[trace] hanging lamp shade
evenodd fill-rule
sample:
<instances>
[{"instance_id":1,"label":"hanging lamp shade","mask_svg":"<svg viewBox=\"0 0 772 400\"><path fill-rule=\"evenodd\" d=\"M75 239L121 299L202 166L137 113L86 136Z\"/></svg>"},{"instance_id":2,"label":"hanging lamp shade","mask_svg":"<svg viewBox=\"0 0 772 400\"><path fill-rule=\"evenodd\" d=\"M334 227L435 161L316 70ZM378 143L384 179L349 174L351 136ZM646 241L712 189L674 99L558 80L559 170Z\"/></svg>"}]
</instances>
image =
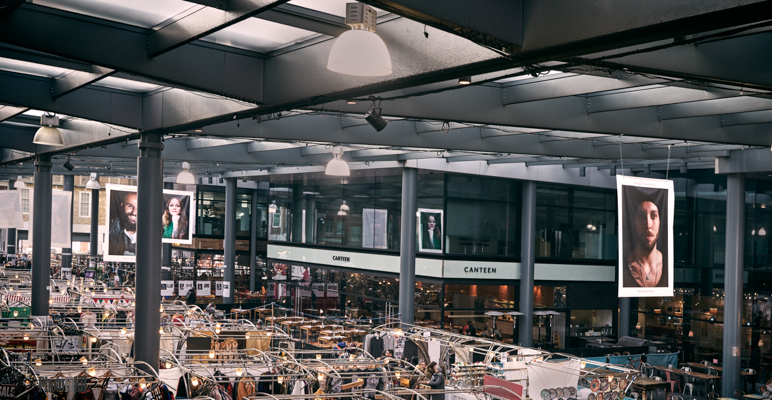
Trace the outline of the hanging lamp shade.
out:
<instances>
[{"instance_id":1,"label":"hanging lamp shade","mask_svg":"<svg viewBox=\"0 0 772 400\"><path fill-rule=\"evenodd\" d=\"M44 127L39 128L35 135L33 139L33 143L38 145L59 146L64 146L65 142L63 136L58 128L51 127L47 126L42 126Z\"/></svg>"},{"instance_id":2,"label":"hanging lamp shade","mask_svg":"<svg viewBox=\"0 0 772 400\"><path fill-rule=\"evenodd\" d=\"M384 76L392 74L392 65L389 52L383 40L374 32L362 29L354 29L345 32L338 37L333 45L328 58L327 69L331 71L347 75L360 76Z\"/></svg>"},{"instance_id":3,"label":"hanging lamp shade","mask_svg":"<svg viewBox=\"0 0 772 400\"><path fill-rule=\"evenodd\" d=\"M195 179L193 175L189 171L191 165L187 162L183 162L182 165L183 171L178 174L176 182L178 184L195 184Z\"/></svg>"},{"instance_id":4,"label":"hanging lamp shade","mask_svg":"<svg viewBox=\"0 0 772 400\"><path fill-rule=\"evenodd\" d=\"M90 175L90 179L87 183L86 185L86 189L93 190L95 189L98 190L101 188L99 183L97 179L97 174L95 173L91 173Z\"/></svg>"},{"instance_id":5,"label":"hanging lamp shade","mask_svg":"<svg viewBox=\"0 0 772 400\"><path fill-rule=\"evenodd\" d=\"M269 211L270 213L274 213L276 212L278 207L277 206L275 200L273 200L271 204L269 206Z\"/></svg>"},{"instance_id":6,"label":"hanging lamp shade","mask_svg":"<svg viewBox=\"0 0 772 400\"><path fill-rule=\"evenodd\" d=\"M334 157L327 165L325 171L325 175L336 176L350 176L350 170L348 164L343 160L341 158L343 154L343 150L341 146L336 146L332 149L332 153Z\"/></svg>"},{"instance_id":7,"label":"hanging lamp shade","mask_svg":"<svg viewBox=\"0 0 772 400\"><path fill-rule=\"evenodd\" d=\"M18 176L16 181L14 184L14 188L17 189L22 189L26 188L26 184L22 181L23 177L22 176Z\"/></svg>"}]
</instances>

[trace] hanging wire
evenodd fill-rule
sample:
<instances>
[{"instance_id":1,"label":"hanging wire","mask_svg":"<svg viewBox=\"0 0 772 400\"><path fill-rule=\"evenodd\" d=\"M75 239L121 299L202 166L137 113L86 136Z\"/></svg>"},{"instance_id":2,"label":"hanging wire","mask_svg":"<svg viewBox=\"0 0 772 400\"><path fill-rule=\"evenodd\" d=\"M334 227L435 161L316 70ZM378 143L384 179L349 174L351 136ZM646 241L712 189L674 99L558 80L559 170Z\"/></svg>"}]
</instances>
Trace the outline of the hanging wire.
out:
<instances>
[{"instance_id":1,"label":"hanging wire","mask_svg":"<svg viewBox=\"0 0 772 400\"><path fill-rule=\"evenodd\" d=\"M667 163L666 176L666 180L668 179L669 175L669 168L671 151L671 147L672 146L668 145L668 154Z\"/></svg>"}]
</instances>

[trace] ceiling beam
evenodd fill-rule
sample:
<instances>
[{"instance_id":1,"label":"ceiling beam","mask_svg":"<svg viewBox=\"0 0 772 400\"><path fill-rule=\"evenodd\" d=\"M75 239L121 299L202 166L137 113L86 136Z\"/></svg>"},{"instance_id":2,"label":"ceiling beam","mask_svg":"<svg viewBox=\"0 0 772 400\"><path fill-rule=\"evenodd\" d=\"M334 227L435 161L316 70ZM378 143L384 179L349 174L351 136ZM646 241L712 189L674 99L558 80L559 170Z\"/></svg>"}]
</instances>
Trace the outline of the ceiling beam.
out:
<instances>
[{"instance_id":1,"label":"ceiling beam","mask_svg":"<svg viewBox=\"0 0 772 400\"><path fill-rule=\"evenodd\" d=\"M719 89L710 89L702 90L668 86L629 92L597 96L592 97L588 99L588 113L597 113L636 108L649 107L670 104L696 102L721 98L734 97L738 96L737 92Z\"/></svg>"},{"instance_id":2,"label":"ceiling beam","mask_svg":"<svg viewBox=\"0 0 772 400\"><path fill-rule=\"evenodd\" d=\"M0 105L0 122L4 121L23 113L30 109L27 107L17 107L6 105Z\"/></svg>"},{"instance_id":3,"label":"ceiling beam","mask_svg":"<svg viewBox=\"0 0 772 400\"><path fill-rule=\"evenodd\" d=\"M51 90L51 94L54 99L91 84L111 75L115 72L114 70L97 66L91 66L91 71L74 71L62 77L55 80Z\"/></svg>"},{"instance_id":4,"label":"ceiling beam","mask_svg":"<svg viewBox=\"0 0 772 400\"><path fill-rule=\"evenodd\" d=\"M663 83L665 80L638 76L629 77L619 74L619 77L606 77L587 75L575 75L568 74L559 76L554 79L531 83L527 83L505 87L503 94L503 104L515 104L525 102L536 101L560 97L570 96L649 85Z\"/></svg>"},{"instance_id":5,"label":"ceiling beam","mask_svg":"<svg viewBox=\"0 0 772 400\"><path fill-rule=\"evenodd\" d=\"M335 37L350 29L345 23L344 18L288 4L282 4L270 10L260 13L257 18L322 34Z\"/></svg>"},{"instance_id":6,"label":"ceiling beam","mask_svg":"<svg viewBox=\"0 0 772 400\"><path fill-rule=\"evenodd\" d=\"M192 45L184 46L152 59L147 57L147 38L151 31L117 23L106 24L103 20L78 14L26 3L0 25L0 41L26 48L39 51L152 79L165 84L208 92L254 103L262 103L263 81L263 60L237 51L232 52L224 51L220 47Z\"/></svg>"},{"instance_id":7,"label":"ceiling beam","mask_svg":"<svg viewBox=\"0 0 772 400\"><path fill-rule=\"evenodd\" d=\"M753 96L741 96L693 102L665 105L660 108L660 119L663 120L683 118L689 118L713 115L727 114L748 112L766 110L772 109L772 99Z\"/></svg>"},{"instance_id":8,"label":"ceiling beam","mask_svg":"<svg viewBox=\"0 0 772 400\"><path fill-rule=\"evenodd\" d=\"M222 29L270 9L289 0L227 0L227 10L210 7L204 7L155 31L148 36L148 57L153 58Z\"/></svg>"}]
</instances>

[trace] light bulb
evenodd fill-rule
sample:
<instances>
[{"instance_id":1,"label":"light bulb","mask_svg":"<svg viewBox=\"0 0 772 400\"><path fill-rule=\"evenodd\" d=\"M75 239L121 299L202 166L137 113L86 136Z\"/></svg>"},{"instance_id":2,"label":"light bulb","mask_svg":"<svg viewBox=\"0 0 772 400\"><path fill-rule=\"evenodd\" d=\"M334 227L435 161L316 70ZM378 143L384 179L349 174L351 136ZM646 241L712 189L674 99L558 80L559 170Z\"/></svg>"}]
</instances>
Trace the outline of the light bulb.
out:
<instances>
[{"instance_id":1,"label":"light bulb","mask_svg":"<svg viewBox=\"0 0 772 400\"><path fill-rule=\"evenodd\" d=\"M53 299L49 298L49 304L52 305L53 303Z\"/></svg>"},{"instance_id":2,"label":"light bulb","mask_svg":"<svg viewBox=\"0 0 772 400\"><path fill-rule=\"evenodd\" d=\"M217 328L221 328L221 324L220 323L216 323L215 327Z\"/></svg>"},{"instance_id":3,"label":"light bulb","mask_svg":"<svg viewBox=\"0 0 772 400\"><path fill-rule=\"evenodd\" d=\"M90 367L87 371L88 375L95 377L96 375L96 369L94 367Z\"/></svg>"},{"instance_id":4,"label":"light bulb","mask_svg":"<svg viewBox=\"0 0 772 400\"><path fill-rule=\"evenodd\" d=\"M279 384L282 384L284 380L282 376L279 376L277 380Z\"/></svg>"},{"instance_id":5,"label":"light bulb","mask_svg":"<svg viewBox=\"0 0 772 400\"><path fill-rule=\"evenodd\" d=\"M248 340L250 339L250 334L247 332L245 335L245 339Z\"/></svg>"},{"instance_id":6,"label":"light bulb","mask_svg":"<svg viewBox=\"0 0 772 400\"><path fill-rule=\"evenodd\" d=\"M40 359L36 359L35 361L35 365L39 367L42 366L42 360Z\"/></svg>"},{"instance_id":7,"label":"light bulb","mask_svg":"<svg viewBox=\"0 0 772 400\"><path fill-rule=\"evenodd\" d=\"M81 306L78 306L77 308L77 312L80 313L82 312L82 310Z\"/></svg>"},{"instance_id":8,"label":"light bulb","mask_svg":"<svg viewBox=\"0 0 772 400\"><path fill-rule=\"evenodd\" d=\"M29 340L29 334L25 333L23 337L24 342L25 341Z\"/></svg>"},{"instance_id":9,"label":"light bulb","mask_svg":"<svg viewBox=\"0 0 772 400\"><path fill-rule=\"evenodd\" d=\"M322 381L324 380L324 375L321 373L319 373L317 379L317 380L321 382Z\"/></svg>"},{"instance_id":10,"label":"light bulb","mask_svg":"<svg viewBox=\"0 0 772 400\"><path fill-rule=\"evenodd\" d=\"M97 338L95 337L91 337L91 341L92 343L96 343L97 342Z\"/></svg>"},{"instance_id":11,"label":"light bulb","mask_svg":"<svg viewBox=\"0 0 772 400\"><path fill-rule=\"evenodd\" d=\"M168 360L165 364L165 368L167 369L171 369L172 365Z\"/></svg>"},{"instance_id":12,"label":"light bulb","mask_svg":"<svg viewBox=\"0 0 772 400\"><path fill-rule=\"evenodd\" d=\"M18 317L18 311L16 310L13 311L13 316L16 317Z\"/></svg>"},{"instance_id":13,"label":"light bulb","mask_svg":"<svg viewBox=\"0 0 772 400\"><path fill-rule=\"evenodd\" d=\"M79 360L83 365L87 365L88 361L88 359L84 356L79 359Z\"/></svg>"},{"instance_id":14,"label":"light bulb","mask_svg":"<svg viewBox=\"0 0 772 400\"><path fill-rule=\"evenodd\" d=\"M164 310L163 306L162 305L159 309L161 313L162 312L163 314Z\"/></svg>"},{"instance_id":15,"label":"light bulb","mask_svg":"<svg viewBox=\"0 0 772 400\"><path fill-rule=\"evenodd\" d=\"M108 318L110 314L109 311L105 311L104 314L104 318Z\"/></svg>"},{"instance_id":16,"label":"light bulb","mask_svg":"<svg viewBox=\"0 0 772 400\"><path fill-rule=\"evenodd\" d=\"M212 359L215 357L215 352L213 351L209 351L209 358Z\"/></svg>"},{"instance_id":17,"label":"light bulb","mask_svg":"<svg viewBox=\"0 0 772 400\"><path fill-rule=\"evenodd\" d=\"M14 290L13 286L10 286L9 289L9 291L13 291Z\"/></svg>"},{"instance_id":18,"label":"light bulb","mask_svg":"<svg viewBox=\"0 0 772 400\"><path fill-rule=\"evenodd\" d=\"M191 378L191 382L192 386L198 386L199 382L197 376L196 378L195 376Z\"/></svg>"},{"instance_id":19,"label":"light bulb","mask_svg":"<svg viewBox=\"0 0 772 400\"><path fill-rule=\"evenodd\" d=\"M236 371L236 375L240 377L241 376L243 375L243 369L241 368L237 368Z\"/></svg>"},{"instance_id":20,"label":"light bulb","mask_svg":"<svg viewBox=\"0 0 772 400\"><path fill-rule=\"evenodd\" d=\"M127 334L127 330L124 326L123 328L122 326L120 334L123 336L125 336Z\"/></svg>"},{"instance_id":21,"label":"light bulb","mask_svg":"<svg viewBox=\"0 0 772 400\"><path fill-rule=\"evenodd\" d=\"M163 334L164 333L163 328L160 328L159 330L159 334Z\"/></svg>"},{"instance_id":22,"label":"light bulb","mask_svg":"<svg viewBox=\"0 0 772 400\"><path fill-rule=\"evenodd\" d=\"M321 354L316 354L316 359L319 360L323 357L322 356Z\"/></svg>"},{"instance_id":23,"label":"light bulb","mask_svg":"<svg viewBox=\"0 0 772 400\"><path fill-rule=\"evenodd\" d=\"M215 331L216 334L219 334L221 332L220 328L216 328Z\"/></svg>"}]
</instances>

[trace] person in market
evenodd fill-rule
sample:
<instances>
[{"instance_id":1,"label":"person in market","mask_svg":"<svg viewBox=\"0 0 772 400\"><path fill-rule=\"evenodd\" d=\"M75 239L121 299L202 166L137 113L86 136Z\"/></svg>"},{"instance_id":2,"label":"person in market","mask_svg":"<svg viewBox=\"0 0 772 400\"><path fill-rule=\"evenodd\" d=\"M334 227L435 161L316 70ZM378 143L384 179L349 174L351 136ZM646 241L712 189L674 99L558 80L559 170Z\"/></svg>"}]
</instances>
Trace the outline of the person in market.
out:
<instances>
[{"instance_id":1,"label":"person in market","mask_svg":"<svg viewBox=\"0 0 772 400\"><path fill-rule=\"evenodd\" d=\"M188 291L186 301L187 305L195 305L196 303L196 292L194 287Z\"/></svg>"},{"instance_id":2,"label":"person in market","mask_svg":"<svg viewBox=\"0 0 772 400\"><path fill-rule=\"evenodd\" d=\"M429 381L425 383L429 387L434 390L445 390L445 379L444 368L440 365L434 365L434 373ZM432 394L430 398L433 400L445 400L445 393L439 393L437 394Z\"/></svg>"}]
</instances>

